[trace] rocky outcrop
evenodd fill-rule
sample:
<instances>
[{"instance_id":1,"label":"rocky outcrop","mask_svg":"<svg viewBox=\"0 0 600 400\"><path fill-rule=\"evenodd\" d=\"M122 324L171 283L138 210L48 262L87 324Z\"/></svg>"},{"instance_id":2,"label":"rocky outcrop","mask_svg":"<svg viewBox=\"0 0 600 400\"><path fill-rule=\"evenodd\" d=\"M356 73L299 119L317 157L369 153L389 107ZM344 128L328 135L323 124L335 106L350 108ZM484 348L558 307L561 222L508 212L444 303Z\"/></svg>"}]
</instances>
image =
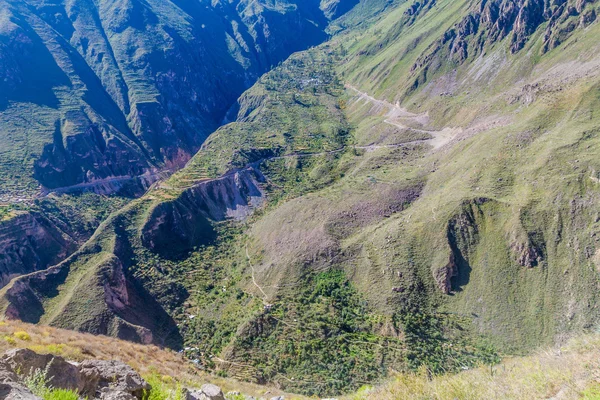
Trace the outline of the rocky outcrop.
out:
<instances>
[{"instance_id":1,"label":"rocky outcrop","mask_svg":"<svg viewBox=\"0 0 600 400\"><path fill-rule=\"evenodd\" d=\"M511 245L511 249L515 257L518 264L524 267L532 268L539 265L544 259L542 251L539 249L528 240L523 241L515 242Z\"/></svg>"},{"instance_id":2,"label":"rocky outcrop","mask_svg":"<svg viewBox=\"0 0 600 400\"><path fill-rule=\"evenodd\" d=\"M458 63L464 62L468 58L482 53L486 47L507 38L511 53L516 53L523 49L532 36L542 25L546 23L543 48L544 52L556 47L566 40L574 30L587 26L596 20L596 11L593 7L594 0L559 0L555 1L537 0L491 0L489 1L479 1L463 19L450 29L421 56L412 67L412 71L423 71L431 73L431 68L439 63L435 61L447 57ZM429 2L424 1L415 3L406 13L417 15ZM414 87L420 86L424 82L416 81Z\"/></svg>"},{"instance_id":3,"label":"rocky outcrop","mask_svg":"<svg viewBox=\"0 0 600 400\"><path fill-rule=\"evenodd\" d=\"M150 387L137 372L127 365L121 362L115 361L93 360L87 360L78 365L79 375L84 384L79 392L89 397L106 398L115 398L120 394L132 398L142 399L144 395L144 391L147 391Z\"/></svg>"},{"instance_id":4,"label":"rocky outcrop","mask_svg":"<svg viewBox=\"0 0 600 400\"><path fill-rule=\"evenodd\" d=\"M66 360L62 357L49 354L40 354L28 349L13 349L2 355L0 359L0 399L13 400L41 400L41 398L33 394L30 388L25 386L25 379L35 374L42 374L46 382L46 388L69 390L78 394L80 398L106 400L140 400L148 397L151 393L152 387L134 370L123 362L112 360L99 360L93 359L80 362L74 362ZM182 399L189 400L222 400L226 399L220 387L212 384L204 384L198 389L182 389ZM172 397L177 398L174 391Z\"/></svg>"},{"instance_id":5,"label":"rocky outcrop","mask_svg":"<svg viewBox=\"0 0 600 400\"><path fill-rule=\"evenodd\" d=\"M72 390L79 390L83 388L83 381L80 375L78 366L65 360L61 357L56 357L49 354L38 354L28 349L17 349L9 351L2 356L2 360L6 366L10 366L10 371L19 372L26 376L35 373L35 371L46 371L46 376L48 379L48 383L54 387Z\"/></svg>"},{"instance_id":6,"label":"rocky outcrop","mask_svg":"<svg viewBox=\"0 0 600 400\"><path fill-rule=\"evenodd\" d=\"M44 269L61 261L77 249L77 242L73 237L67 234L51 221L41 214L36 212L29 212L18 215L7 221L0 223L0 287L5 286L13 277Z\"/></svg>"},{"instance_id":7,"label":"rocky outcrop","mask_svg":"<svg viewBox=\"0 0 600 400\"><path fill-rule=\"evenodd\" d=\"M410 7L405 11L405 16L409 17L407 22L410 24L414 22L418 16L427 11L433 8L436 4L438 0L419 0L412 3Z\"/></svg>"},{"instance_id":8,"label":"rocky outcrop","mask_svg":"<svg viewBox=\"0 0 600 400\"><path fill-rule=\"evenodd\" d=\"M465 284L471 268L469 261L469 257L478 243L479 239L479 230L478 221L483 217L482 206L492 200L484 198L478 198L463 203L459 212L449 220L446 231L447 242L449 249L449 256L447 264L439 268L435 268L433 272L435 282L440 290L445 294L449 294L454 290L460 290L461 286Z\"/></svg>"},{"instance_id":9,"label":"rocky outcrop","mask_svg":"<svg viewBox=\"0 0 600 400\"><path fill-rule=\"evenodd\" d=\"M142 230L142 241L145 247L164 255L176 255L190 250L194 247L207 243L214 239L215 234L210 221L223 221L229 219L241 220L249 216L252 211L263 204L265 200L261 184L266 180L259 171L251 167L246 169L231 172L220 178L202 182L184 191L176 200L162 203L154 209Z\"/></svg>"},{"instance_id":10,"label":"rocky outcrop","mask_svg":"<svg viewBox=\"0 0 600 400\"><path fill-rule=\"evenodd\" d=\"M0 382L0 398L7 400L42 400L41 398L35 395L24 386L21 384L14 382Z\"/></svg>"},{"instance_id":11,"label":"rocky outcrop","mask_svg":"<svg viewBox=\"0 0 600 400\"><path fill-rule=\"evenodd\" d=\"M225 400L225 397L222 391L218 386L211 384L204 384L200 390L188 391L186 396L186 400Z\"/></svg>"},{"instance_id":12,"label":"rocky outcrop","mask_svg":"<svg viewBox=\"0 0 600 400\"><path fill-rule=\"evenodd\" d=\"M458 267L456 263L454 251L451 251L449 258L448 264L441 268L434 270L434 279L437 286L441 292L448 295L452 292L452 279L458 275Z\"/></svg>"},{"instance_id":13,"label":"rocky outcrop","mask_svg":"<svg viewBox=\"0 0 600 400\"><path fill-rule=\"evenodd\" d=\"M70 390L78 393L82 398L95 399L114 400L118 399L127 400L142 399L145 392L151 389L150 385L136 372L130 366L118 361L87 360L81 363L70 362L59 356L38 354L28 349L16 349L5 353L0 361L0 378L3 382L0 386L0 398L20 400L39 399L23 385L22 378L38 372L44 373L49 387Z\"/></svg>"}]
</instances>

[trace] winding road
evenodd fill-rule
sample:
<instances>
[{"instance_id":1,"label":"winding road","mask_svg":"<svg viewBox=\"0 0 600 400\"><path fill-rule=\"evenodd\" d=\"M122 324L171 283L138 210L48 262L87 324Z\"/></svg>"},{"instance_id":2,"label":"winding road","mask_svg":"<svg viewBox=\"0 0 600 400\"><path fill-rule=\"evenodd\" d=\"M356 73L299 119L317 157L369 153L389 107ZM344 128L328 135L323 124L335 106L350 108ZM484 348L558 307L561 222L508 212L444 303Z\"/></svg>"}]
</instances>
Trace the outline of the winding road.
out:
<instances>
[{"instance_id":1,"label":"winding road","mask_svg":"<svg viewBox=\"0 0 600 400\"><path fill-rule=\"evenodd\" d=\"M356 93L358 98L377 106L387 109L385 117L384 123L394 126L402 130L409 130L430 135L433 138L417 140L393 145L376 145L357 147L369 150L373 149L382 148L398 147L417 144L429 144L434 152L452 141L461 130L460 128L445 128L441 131L420 129L412 127L415 125L422 126L427 119L427 114L418 114L412 113L397 105L384 100L377 99L370 95L346 83L346 88ZM406 124L409 120L413 124Z\"/></svg>"}]
</instances>

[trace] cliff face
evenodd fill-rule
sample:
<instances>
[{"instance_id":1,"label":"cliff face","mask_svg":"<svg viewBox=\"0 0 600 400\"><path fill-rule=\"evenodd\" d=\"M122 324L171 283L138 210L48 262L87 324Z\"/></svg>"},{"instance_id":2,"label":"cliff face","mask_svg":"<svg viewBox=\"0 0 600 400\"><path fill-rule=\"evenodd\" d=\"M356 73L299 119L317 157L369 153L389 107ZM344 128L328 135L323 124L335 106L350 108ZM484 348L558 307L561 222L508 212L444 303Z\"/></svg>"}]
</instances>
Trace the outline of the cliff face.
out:
<instances>
[{"instance_id":1,"label":"cliff face","mask_svg":"<svg viewBox=\"0 0 600 400\"><path fill-rule=\"evenodd\" d=\"M143 259L146 249L169 259L177 258L196 247L210 243L215 237L212 223L233 219L243 219L264 202L264 193L261 187L264 179L261 173L251 168L228 173L221 178L198 183L186 190L173 201L160 203L148 211L149 204L135 205L110 219L97 235L65 261L53 267L17 278L1 292L1 307L6 317L33 323L41 322L65 328L106 335L143 343L153 343L179 348L183 342L170 312L188 297L188 293L179 283L161 280L162 295L158 295L135 274L136 263ZM149 216L139 231L131 222L143 216L147 212ZM53 254L55 262L67 255L45 247L44 254ZM168 297L166 301L161 302L160 296ZM52 264L47 260L43 267ZM10 266L10 259L5 264Z\"/></svg>"},{"instance_id":2,"label":"cliff face","mask_svg":"<svg viewBox=\"0 0 600 400\"><path fill-rule=\"evenodd\" d=\"M483 54L485 48L505 39L509 41L510 52L516 53L524 48L532 36L542 24L546 24L543 39L542 52L546 52L558 46L571 36L574 31L585 28L596 20L595 0L558 0L554 1L542 0L486 0L478 2L462 20L444 33L442 37L423 54L412 67L413 71L423 69L426 74L446 56L459 63L465 62L469 57ZM415 2L407 12L409 16L417 15L425 7L431 8L436 1Z\"/></svg>"},{"instance_id":3,"label":"cliff face","mask_svg":"<svg viewBox=\"0 0 600 400\"><path fill-rule=\"evenodd\" d=\"M253 210L262 205L265 201L263 189L259 185L266 180L259 171L249 168L230 173L220 178L200 183L186 190L174 201L161 203L152 211L150 216L143 228L141 237L143 245L147 248L163 255L175 255L190 251L193 247L209 243L217 237L209 221L223 221L229 219L241 220L249 216Z\"/></svg>"},{"instance_id":4,"label":"cliff face","mask_svg":"<svg viewBox=\"0 0 600 400\"><path fill-rule=\"evenodd\" d=\"M0 287L5 286L13 277L29 273L46 268L57 263L76 250L77 242L74 238L66 234L44 216L38 213L24 213L0 225Z\"/></svg>"},{"instance_id":5,"label":"cliff face","mask_svg":"<svg viewBox=\"0 0 600 400\"><path fill-rule=\"evenodd\" d=\"M80 264L81 258L89 259L89 254L76 256L54 267L18 278L3 291L3 312L6 317L32 323L41 323L102 335L107 335L123 339L146 344L153 343L178 349L182 342L174 321L149 293L128 273L127 268L117 256L106 253L100 253L85 267Z\"/></svg>"},{"instance_id":6,"label":"cliff face","mask_svg":"<svg viewBox=\"0 0 600 400\"><path fill-rule=\"evenodd\" d=\"M36 0L27 3L11 0L1 4L0 58L0 128L4 132L0 138L6 150L1 155L0 163L17 189L30 188L36 181L46 188L52 189L90 183L115 177L136 176L162 169L179 169L196 152L205 139L221 122L226 112L240 94L262 74L294 52L319 43L326 39L325 29L328 21L319 1L281 0L267 3L239 0L231 2L139 0L101 1L61 1L52 3ZM33 160L32 164L19 165L17 161L24 158ZM334 2L348 10L351 1ZM33 183L22 178L32 174L35 179ZM23 141L31 145L23 149Z\"/></svg>"}]
</instances>

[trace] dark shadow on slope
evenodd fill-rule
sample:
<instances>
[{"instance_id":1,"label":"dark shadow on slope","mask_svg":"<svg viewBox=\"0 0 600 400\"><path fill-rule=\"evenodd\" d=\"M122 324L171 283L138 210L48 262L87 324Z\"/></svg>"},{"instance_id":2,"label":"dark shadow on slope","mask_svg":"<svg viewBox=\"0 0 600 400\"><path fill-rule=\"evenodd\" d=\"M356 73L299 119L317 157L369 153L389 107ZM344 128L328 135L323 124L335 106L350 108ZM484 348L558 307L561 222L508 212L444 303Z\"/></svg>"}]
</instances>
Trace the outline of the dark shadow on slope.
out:
<instances>
[{"instance_id":1,"label":"dark shadow on slope","mask_svg":"<svg viewBox=\"0 0 600 400\"><path fill-rule=\"evenodd\" d=\"M448 230L448 242L450 246L452 254L451 256L454 267L454 274L450 281L451 283L451 290L455 292L459 292L463 290L462 288L468 284L470 280L470 276L472 269L469 263L465 258L462 252L459 248L453 231Z\"/></svg>"},{"instance_id":2,"label":"dark shadow on slope","mask_svg":"<svg viewBox=\"0 0 600 400\"><path fill-rule=\"evenodd\" d=\"M126 287L128 295L128 306L122 309L111 308L116 315L125 321L136 326L142 326L152 332L154 343L177 350L183 346L183 340L176 323L165 309L165 307L173 309L178 307L189 297L189 293L179 283L165 279L154 283L150 282L145 283L138 279L131 273L131 269L136 261L136 256L130 241L131 232L126 231L125 225L128 223L124 220L116 222L115 231L117 235L115 243L115 255L122 261L123 273L126 279ZM119 337L128 340L135 340L136 336L133 331L128 334L128 329L121 329ZM151 285L165 286L166 290L152 289Z\"/></svg>"},{"instance_id":3,"label":"dark shadow on slope","mask_svg":"<svg viewBox=\"0 0 600 400\"><path fill-rule=\"evenodd\" d=\"M3 65L4 72L10 75L0 79L0 111L5 110L9 102L31 103L56 109L60 104L59 100L55 94L54 89L61 86L71 87L71 83L68 77L58 65L43 41L33 29L19 19L13 17L12 22L20 27L14 31L10 32L11 36L0 37L0 52L4 54L7 65ZM18 40L14 35L25 36L29 41Z\"/></svg>"}]
</instances>

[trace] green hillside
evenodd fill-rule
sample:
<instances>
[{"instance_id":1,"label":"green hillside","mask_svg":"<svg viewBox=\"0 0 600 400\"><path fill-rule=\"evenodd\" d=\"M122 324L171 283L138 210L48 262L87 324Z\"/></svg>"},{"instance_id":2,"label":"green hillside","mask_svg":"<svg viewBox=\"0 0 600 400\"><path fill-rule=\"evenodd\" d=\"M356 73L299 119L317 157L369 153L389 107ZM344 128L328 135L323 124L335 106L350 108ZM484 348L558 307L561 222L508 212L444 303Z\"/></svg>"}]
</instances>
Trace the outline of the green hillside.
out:
<instances>
[{"instance_id":1,"label":"green hillside","mask_svg":"<svg viewBox=\"0 0 600 400\"><path fill-rule=\"evenodd\" d=\"M296 51L321 43L327 38L328 17L348 9L347 0L329 2L332 13L322 11L319 2L287 0L263 2L238 0L234 2L182 1L100 1L56 2L11 0L1 3L0 60L0 139L3 145L0 154L0 170L5 180L0 191L2 201L30 199L40 187L52 190L81 184L111 193L122 190L115 178L143 176L140 184L145 188L157 179L156 170L174 171L181 168L198 149L207 136L216 129L237 97L264 73Z\"/></svg>"},{"instance_id":2,"label":"green hillside","mask_svg":"<svg viewBox=\"0 0 600 400\"><path fill-rule=\"evenodd\" d=\"M0 291L0 308L6 317L181 349L202 368L223 376L276 385L282 390L330 397L384 380L394 371L426 373L428 377L496 363L504 356L526 353L597 328L598 318L599 254L598 119L600 73L598 5L588 1L450 1L389 2L373 0L356 3L310 2L302 6L280 2L269 11L306 13L307 17L338 18L322 28L333 35L325 43L292 55L260 78L222 113L227 122L212 133L185 167L155 183L145 194L104 204L107 216L85 243L53 268L18 277ZM266 12L271 2L255 2L241 14Z\"/></svg>"}]
</instances>

